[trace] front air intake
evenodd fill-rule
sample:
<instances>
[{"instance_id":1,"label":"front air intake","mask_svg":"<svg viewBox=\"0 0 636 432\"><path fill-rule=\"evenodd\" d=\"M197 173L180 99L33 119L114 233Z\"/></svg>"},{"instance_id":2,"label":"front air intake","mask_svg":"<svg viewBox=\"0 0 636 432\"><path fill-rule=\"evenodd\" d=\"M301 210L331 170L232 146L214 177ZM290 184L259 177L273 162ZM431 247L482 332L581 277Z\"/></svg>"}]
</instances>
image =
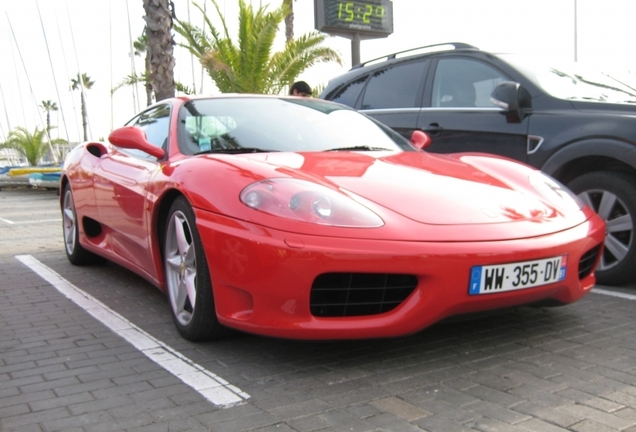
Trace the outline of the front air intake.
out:
<instances>
[{"instance_id":1,"label":"front air intake","mask_svg":"<svg viewBox=\"0 0 636 432\"><path fill-rule=\"evenodd\" d=\"M312 286L310 298L310 308L312 315L319 317L347 317L352 316L375 315L387 312L397 307L414 291L418 282L416 276L400 274L353 273L328 273L317 276Z\"/></svg>"},{"instance_id":2,"label":"front air intake","mask_svg":"<svg viewBox=\"0 0 636 432\"><path fill-rule=\"evenodd\" d=\"M582 279L589 275L593 270L597 260L601 248L600 244L584 254L581 258L579 262L578 271L579 279Z\"/></svg>"}]
</instances>

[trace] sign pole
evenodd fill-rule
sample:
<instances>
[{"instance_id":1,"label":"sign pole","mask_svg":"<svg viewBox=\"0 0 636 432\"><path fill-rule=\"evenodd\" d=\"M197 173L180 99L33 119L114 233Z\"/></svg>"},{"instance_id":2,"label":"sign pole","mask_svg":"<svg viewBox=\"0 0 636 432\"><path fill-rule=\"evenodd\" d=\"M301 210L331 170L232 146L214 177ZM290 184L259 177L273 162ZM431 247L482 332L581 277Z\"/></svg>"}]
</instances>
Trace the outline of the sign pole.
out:
<instances>
[{"instance_id":1,"label":"sign pole","mask_svg":"<svg viewBox=\"0 0 636 432\"><path fill-rule=\"evenodd\" d=\"M356 65L360 64L360 43L361 39L359 33L355 33L352 35L351 42L351 49L352 63L352 67Z\"/></svg>"}]
</instances>

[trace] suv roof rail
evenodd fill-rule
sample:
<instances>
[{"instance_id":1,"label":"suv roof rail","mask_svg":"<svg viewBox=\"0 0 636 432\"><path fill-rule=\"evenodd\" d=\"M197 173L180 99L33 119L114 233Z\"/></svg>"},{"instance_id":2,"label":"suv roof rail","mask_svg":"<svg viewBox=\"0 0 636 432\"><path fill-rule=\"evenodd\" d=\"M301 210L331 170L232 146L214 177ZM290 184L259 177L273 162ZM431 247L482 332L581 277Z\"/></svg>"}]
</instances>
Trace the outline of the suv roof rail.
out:
<instances>
[{"instance_id":1,"label":"suv roof rail","mask_svg":"<svg viewBox=\"0 0 636 432\"><path fill-rule=\"evenodd\" d=\"M446 43L442 43L419 47L401 51L377 58L361 63L354 65L351 69L356 69L376 62L394 59L403 54L410 53L412 55L419 54L415 51L424 52L429 52L442 51L452 49L479 49L476 47L467 43L457 42L450 42Z\"/></svg>"}]
</instances>

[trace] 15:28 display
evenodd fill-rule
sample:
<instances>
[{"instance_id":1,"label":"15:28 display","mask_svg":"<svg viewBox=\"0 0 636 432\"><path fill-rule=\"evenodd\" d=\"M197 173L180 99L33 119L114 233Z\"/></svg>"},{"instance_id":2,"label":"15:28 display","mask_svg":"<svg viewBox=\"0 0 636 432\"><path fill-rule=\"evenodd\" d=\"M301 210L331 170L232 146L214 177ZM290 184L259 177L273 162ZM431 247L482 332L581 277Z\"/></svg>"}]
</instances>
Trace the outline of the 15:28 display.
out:
<instances>
[{"instance_id":1,"label":"15:28 display","mask_svg":"<svg viewBox=\"0 0 636 432\"><path fill-rule=\"evenodd\" d=\"M360 21L366 24L370 24L372 18L382 18L385 14L385 8L382 6L375 6L367 3L367 4L360 5L355 2L350 1L348 2L338 2L338 18L348 22Z\"/></svg>"}]
</instances>

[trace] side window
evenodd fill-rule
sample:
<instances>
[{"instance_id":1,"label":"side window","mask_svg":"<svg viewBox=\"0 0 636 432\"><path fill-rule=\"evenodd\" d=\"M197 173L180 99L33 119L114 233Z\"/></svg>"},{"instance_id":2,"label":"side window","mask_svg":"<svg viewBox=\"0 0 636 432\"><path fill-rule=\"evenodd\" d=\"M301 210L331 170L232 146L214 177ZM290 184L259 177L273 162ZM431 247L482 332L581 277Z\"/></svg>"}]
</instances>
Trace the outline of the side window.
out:
<instances>
[{"instance_id":1,"label":"side window","mask_svg":"<svg viewBox=\"0 0 636 432\"><path fill-rule=\"evenodd\" d=\"M133 119L126 124L128 126L134 126L144 131L149 142L155 146L161 148L167 140L169 132L170 105L161 105L148 110ZM151 157L146 153L141 151L128 149L124 152L137 156L145 158Z\"/></svg>"},{"instance_id":2,"label":"side window","mask_svg":"<svg viewBox=\"0 0 636 432\"><path fill-rule=\"evenodd\" d=\"M146 111L142 114L134 125L135 126L141 129L146 133L147 139L149 142L158 147L162 147L168 136L169 129L170 107L167 105L162 105Z\"/></svg>"},{"instance_id":3,"label":"side window","mask_svg":"<svg viewBox=\"0 0 636 432\"><path fill-rule=\"evenodd\" d=\"M399 64L374 73L366 87L361 109L410 108L420 106L416 102L419 87L423 77L426 64L426 60Z\"/></svg>"},{"instance_id":4,"label":"side window","mask_svg":"<svg viewBox=\"0 0 636 432\"><path fill-rule=\"evenodd\" d=\"M435 107L496 107L490 101L490 94L497 84L507 79L505 76L490 66L476 60L455 58L439 59L435 73L431 105Z\"/></svg>"},{"instance_id":5,"label":"side window","mask_svg":"<svg viewBox=\"0 0 636 432\"><path fill-rule=\"evenodd\" d=\"M364 76L348 84L333 97L329 99L329 100L343 104L351 107L355 107L355 104L362 90L364 84L369 76Z\"/></svg>"}]
</instances>

